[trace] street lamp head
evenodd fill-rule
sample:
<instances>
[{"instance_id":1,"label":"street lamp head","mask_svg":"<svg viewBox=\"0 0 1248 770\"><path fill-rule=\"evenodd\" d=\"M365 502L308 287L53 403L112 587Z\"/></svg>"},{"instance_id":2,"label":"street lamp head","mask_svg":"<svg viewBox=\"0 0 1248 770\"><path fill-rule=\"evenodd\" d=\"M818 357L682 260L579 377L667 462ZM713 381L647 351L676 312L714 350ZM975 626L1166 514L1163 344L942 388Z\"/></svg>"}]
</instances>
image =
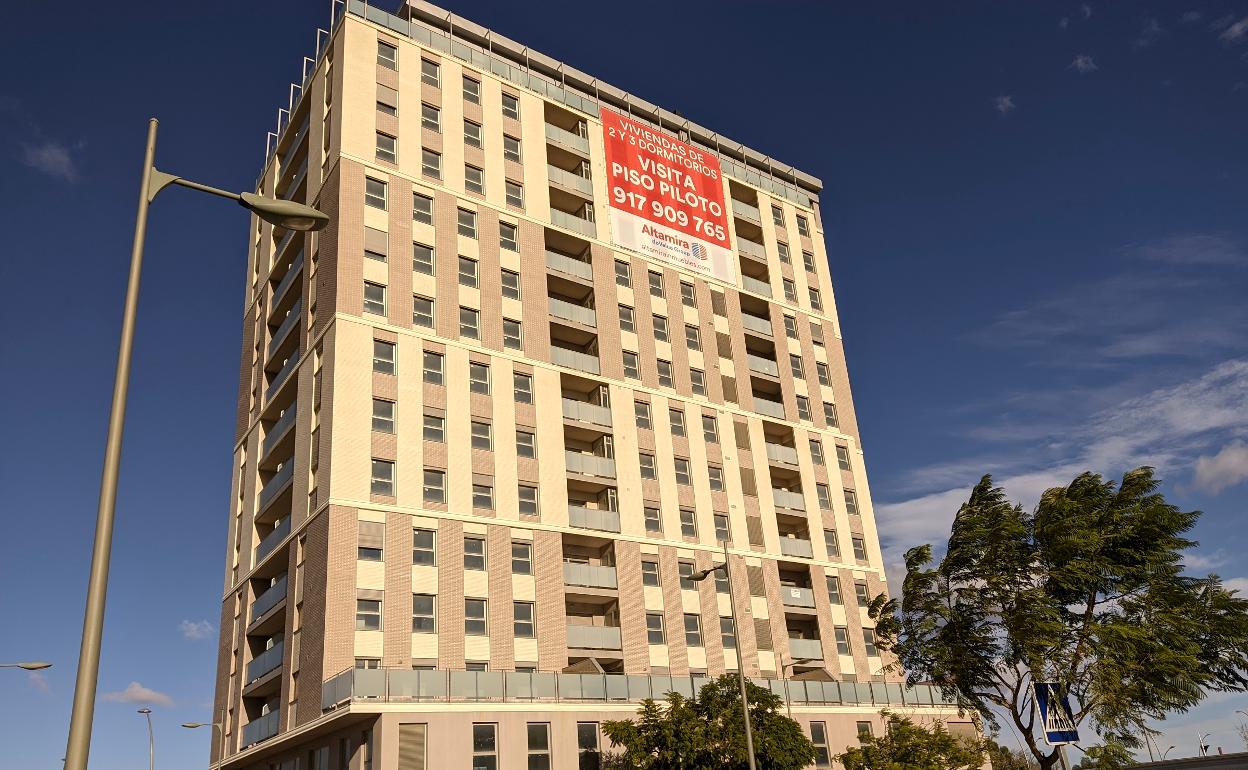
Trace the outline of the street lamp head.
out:
<instances>
[{"instance_id":1,"label":"street lamp head","mask_svg":"<svg viewBox=\"0 0 1248 770\"><path fill-rule=\"evenodd\" d=\"M182 723L181 726L184 728L192 729L201 727L205 726L209 726L210 723L194 722L190 722L186 723Z\"/></svg>"},{"instance_id":2,"label":"street lamp head","mask_svg":"<svg viewBox=\"0 0 1248 770\"><path fill-rule=\"evenodd\" d=\"M137 713L147 715L152 713L150 708L145 707L137 710Z\"/></svg>"},{"instance_id":3,"label":"street lamp head","mask_svg":"<svg viewBox=\"0 0 1248 770\"><path fill-rule=\"evenodd\" d=\"M315 231L323 229L330 221L329 216L314 208L294 201L273 199L251 193L244 192L239 195L239 203L265 221L282 228L303 231Z\"/></svg>"},{"instance_id":4,"label":"street lamp head","mask_svg":"<svg viewBox=\"0 0 1248 770\"><path fill-rule=\"evenodd\" d=\"M723 570L725 566L724 563L713 567L692 573L688 578L694 582L701 582L716 572Z\"/></svg>"},{"instance_id":5,"label":"street lamp head","mask_svg":"<svg viewBox=\"0 0 1248 770\"><path fill-rule=\"evenodd\" d=\"M46 669L51 667L52 663L41 661L31 661L29 662L23 662L16 664L19 668L30 671Z\"/></svg>"}]
</instances>

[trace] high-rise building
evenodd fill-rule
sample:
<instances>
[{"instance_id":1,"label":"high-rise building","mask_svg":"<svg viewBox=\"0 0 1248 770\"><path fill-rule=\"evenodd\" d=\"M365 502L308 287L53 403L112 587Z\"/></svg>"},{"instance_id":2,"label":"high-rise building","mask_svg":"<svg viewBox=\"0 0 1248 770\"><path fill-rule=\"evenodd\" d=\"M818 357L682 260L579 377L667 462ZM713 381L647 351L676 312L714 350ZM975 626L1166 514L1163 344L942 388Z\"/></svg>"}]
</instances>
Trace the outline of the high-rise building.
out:
<instances>
[{"instance_id":1,"label":"high-rise building","mask_svg":"<svg viewBox=\"0 0 1248 770\"><path fill-rule=\"evenodd\" d=\"M349 0L322 35L271 141L257 192L314 204L333 218L325 231L307 235L252 221L228 553L221 620L213 761L225 767L290 770L593 768L606 745L599 723L633 715L641 698L693 691L708 678L738 669L782 695L826 759L881 723L881 706L944 718L955 714L930 687L905 688L877 651L865 604L885 583L822 235L817 179L435 6L413 0L393 14ZM737 625L725 575L695 583L689 576L723 561L722 541L728 541Z\"/></svg>"}]
</instances>

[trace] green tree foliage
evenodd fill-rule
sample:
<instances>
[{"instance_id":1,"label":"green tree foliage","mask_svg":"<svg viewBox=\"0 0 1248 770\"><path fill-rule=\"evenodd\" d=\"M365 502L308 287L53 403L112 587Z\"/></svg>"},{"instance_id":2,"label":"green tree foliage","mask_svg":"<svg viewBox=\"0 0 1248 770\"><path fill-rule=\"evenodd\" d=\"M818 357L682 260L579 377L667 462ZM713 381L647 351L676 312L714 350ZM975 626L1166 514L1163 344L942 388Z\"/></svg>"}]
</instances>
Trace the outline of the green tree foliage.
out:
<instances>
[{"instance_id":1,"label":"green tree foliage","mask_svg":"<svg viewBox=\"0 0 1248 770\"><path fill-rule=\"evenodd\" d=\"M1010 748L999 743L993 738L985 739L985 750L991 763L993 770L1039 770L1039 765L1030 753Z\"/></svg>"},{"instance_id":2,"label":"green tree foliage","mask_svg":"<svg viewBox=\"0 0 1248 770\"><path fill-rule=\"evenodd\" d=\"M1137 764L1131 751L1122 741L1111 737L1102 745L1089 748L1081 759L1075 766L1075 770L1122 770Z\"/></svg>"},{"instance_id":3,"label":"green tree foliage","mask_svg":"<svg viewBox=\"0 0 1248 770\"><path fill-rule=\"evenodd\" d=\"M1032 514L1013 504L985 475L955 517L945 556L934 566L931 545L911 549L906 555L907 572L901 602L878 596L871 608L883 646L894 651L913 682L931 680L995 727L1000 713L1021 733L1042 770L1055 766L1058 753L1040 744L1032 707L1031 676L1062 683L1072 695L1075 720L1088 738L1093 730L1128 749L1136 748L1149 720L1192 708L1210 691L1242 691L1248 682L1248 601L1225 589L1217 576L1200 579L1183 576L1182 553L1195 543L1185 537L1201 514L1181 511L1163 498L1151 467L1126 472L1119 486L1092 473L1081 474L1069 486L1047 490Z\"/></svg>"},{"instance_id":4,"label":"green tree foliage","mask_svg":"<svg viewBox=\"0 0 1248 770\"><path fill-rule=\"evenodd\" d=\"M662 704L649 698L641 703L636 720L604 721L602 731L620 751L606 760L605 767L635 770L744 770L748 767L738 679L726 674L703 686L694 700L671 692ZM782 714L783 701L771 691L747 682L747 692L758 770L799 770L815 762L815 749L798 724Z\"/></svg>"},{"instance_id":5,"label":"green tree foliage","mask_svg":"<svg viewBox=\"0 0 1248 770\"><path fill-rule=\"evenodd\" d=\"M846 770L977 770L983 763L984 747L980 742L954 736L939 721L931 727L917 724L905 717L885 712L887 727L885 735L868 737L860 746L851 748L837 757Z\"/></svg>"}]
</instances>

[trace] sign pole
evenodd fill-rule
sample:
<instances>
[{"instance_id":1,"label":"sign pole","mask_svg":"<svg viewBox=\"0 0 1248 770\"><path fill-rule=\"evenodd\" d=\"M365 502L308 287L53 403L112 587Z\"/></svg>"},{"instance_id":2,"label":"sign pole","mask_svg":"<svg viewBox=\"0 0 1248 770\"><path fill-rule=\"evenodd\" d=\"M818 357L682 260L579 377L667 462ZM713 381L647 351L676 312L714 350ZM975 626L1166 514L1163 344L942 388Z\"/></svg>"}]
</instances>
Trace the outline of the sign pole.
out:
<instances>
[{"instance_id":1,"label":"sign pole","mask_svg":"<svg viewBox=\"0 0 1248 770\"><path fill-rule=\"evenodd\" d=\"M1064 744L1057 747L1060 761L1063 770L1070 770L1070 765L1066 753L1065 746Z\"/></svg>"}]
</instances>

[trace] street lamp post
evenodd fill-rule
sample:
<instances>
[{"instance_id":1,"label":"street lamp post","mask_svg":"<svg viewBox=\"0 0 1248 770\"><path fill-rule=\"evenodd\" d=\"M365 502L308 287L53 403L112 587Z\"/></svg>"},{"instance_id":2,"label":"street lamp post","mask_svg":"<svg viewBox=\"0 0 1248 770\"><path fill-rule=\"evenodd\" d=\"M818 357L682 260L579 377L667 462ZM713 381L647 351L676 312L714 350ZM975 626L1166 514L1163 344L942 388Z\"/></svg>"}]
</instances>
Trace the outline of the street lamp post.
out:
<instances>
[{"instance_id":1,"label":"street lamp post","mask_svg":"<svg viewBox=\"0 0 1248 770\"><path fill-rule=\"evenodd\" d=\"M1204 742L1212 733L1198 734L1198 744L1199 756L1207 756L1207 747Z\"/></svg>"},{"instance_id":2,"label":"street lamp post","mask_svg":"<svg viewBox=\"0 0 1248 770\"><path fill-rule=\"evenodd\" d=\"M1169 752L1175 748L1175 746L1171 744L1161 755L1161 759L1164 760L1166 759Z\"/></svg>"},{"instance_id":3,"label":"street lamp post","mask_svg":"<svg viewBox=\"0 0 1248 770\"><path fill-rule=\"evenodd\" d=\"M137 713L143 714L146 718L149 737L149 770L154 770L154 735L151 717L151 709L145 707L137 710Z\"/></svg>"},{"instance_id":4,"label":"street lamp post","mask_svg":"<svg viewBox=\"0 0 1248 770\"><path fill-rule=\"evenodd\" d=\"M756 770L756 765L746 683L740 641L740 629L737 619L735 596L729 563L728 541L723 540L724 560L722 564L695 573L689 577L695 582L700 582L705 580L716 571L723 570L728 586L733 632L737 639L737 667L743 716L745 728L746 747L749 770Z\"/></svg>"},{"instance_id":5,"label":"street lamp post","mask_svg":"<svg viewBox=\"0 0 1248 770\"><path fill-rule=\"evenodd\" d=\"M789 719L792 719L791 704L791 697L789 683L789 677L784 677L784 672L787 670L791 671L796 665L802 665L816 661L816 659L810 658L800 658L784 663L782 658L782 676L785 680L786 712Z\"/></svg>"},{"instance_id":6,"label":"street lamp post","mask_svg":"<svg viewBox=\"0 0 1248 770\"><path fill-rule=\"evenodd\" d=\"M0 663L0 668L19 668L30 671L40 670L49 668L53 665L49 662L37 661L24 661L26 662L6 663Z\"/></svg>"},{"instance_id":7,"label":"street lamp post","mask_svg":"<svg viewBox=\"0 0 1248 770\"><path fill-rule=\"evenodd\" d=\"M225 749L224 726L223 721L207 723L201 722L194 722L182 723L182 728L193 729L208 726L219 730L220 743L219 748L218 763L224 760ZM225 714L222 711L222 720Z\"/></svg>"},{"instance_id":8,"label":"street lamp post","mask_svg":"<svg viewBox=\"0 0 1248 770\"><path fill-rule=\"evenodd\" d=\"M163 189L173 184L232 199L265 221L283 228L304 231L322 229L329 221L328 216L314 208L293 201L277 200L249 193L233 193L197 183L157 170L154 165L158 121L154 118L149 121L126 294L98 505L96 528L84 616L83 628L64 770L86 770L91 738L113 532L116 497L133 340L149 205Z\"/></svg>"}]
</instances>

